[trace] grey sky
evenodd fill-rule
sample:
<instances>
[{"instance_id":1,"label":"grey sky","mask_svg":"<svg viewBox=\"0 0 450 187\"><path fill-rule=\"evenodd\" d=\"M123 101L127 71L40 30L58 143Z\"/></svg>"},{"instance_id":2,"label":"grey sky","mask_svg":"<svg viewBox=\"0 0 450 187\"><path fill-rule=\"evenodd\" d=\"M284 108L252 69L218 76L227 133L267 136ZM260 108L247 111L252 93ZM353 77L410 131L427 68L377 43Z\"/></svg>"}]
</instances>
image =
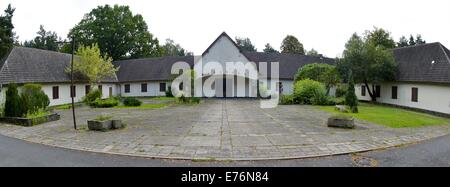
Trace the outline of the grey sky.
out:
<instances>
[{"instance_id":1,"label":"grey sky","mask_svg":"<svg viewBox=\"0 0 450 187\"><path fill-rule=\"evenodd\" d=\"M313 48L330 57L335 57L342 52L345 43L353 32L361 33L376 26L388 29L396 41L402 35L406 35L420 33L429 42L439 41L450 48L450 0L316 0L312 1L288 0L189 0L162 0L158 1L146 0L40 0L36 1L26 0L0 0L0 7L3 11L10 2L16 9L14 20L15 31L18 35L20 41L32 39L42 23L47 30L57 31L58 35L65 37L71 28L82 19L83 15L99 5L110 4L129 5L134 13L143 15L151 31L162 43L166 38L170 38L196 54L201 54L222 31L226 31L232 38L236 36L249 37L260 51L264 48L266 42L278 49L283 38L288 34L296 36L308 50Z\"/></svg>"}]
</instances>

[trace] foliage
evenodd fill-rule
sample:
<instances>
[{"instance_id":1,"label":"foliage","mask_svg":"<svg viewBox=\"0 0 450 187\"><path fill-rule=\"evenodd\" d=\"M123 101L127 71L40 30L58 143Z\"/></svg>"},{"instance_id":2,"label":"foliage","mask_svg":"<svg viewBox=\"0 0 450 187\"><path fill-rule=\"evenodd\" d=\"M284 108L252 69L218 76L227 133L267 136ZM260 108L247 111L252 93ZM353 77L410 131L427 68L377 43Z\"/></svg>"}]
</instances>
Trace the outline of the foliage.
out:
<instances>
[{"instance_id":1,"label":"foliage","mask_svg":"<svg viewBox=\"0 0 450 187\"><path fill-rule=\"evenodd\" d=\"M99 99L101 99L102 95L101 91L97 89L93 90L92 90L87 94L85 94L87 95L83 97L83 102L87 105L91 106L93 102Z\"/></svg>"},{"instance_id":2,"label":"foliage","mask_svg":"<svg viewBox=\"0 0 450 187\"><path fill-rule=\"evenodd\" d=\"M441 125L450 124L450 120L445 118L438 117L422 113L409 111L408 110L374 104L362 103L358 108L360 113L343 113L335 110L333 106L319 106L318 108L322 110L330 112L334 114L338 114L343 115L350 116L376 124L394 128L415 127L419 127L437 125Z\"/></svg>"},{"instance_id":3,"label":"foliage","mask_svg":"<svg viewBox=\"0 0 450 187\"><path fill-rule=\"evenodd\" d=\"M142 105L142 101L139 100L133 97L126 97L125 99L124 97L123 104L126 106L138 106Z\"/></svg>"},{"instance_id":4,"label":"foliage","mask_svg":"<svg viewBox=\"0 0 450 187\"><path fill-rule=\"evenodd\" d=\"M25 117L30 119L42 117L46 116L51 114L52 113L43 109L40 109L36 111L31 113L27 113L25 116Z\"/></svg>"},{"instance_id":5,"label":"foliage","mask_svg":"<svg viewBox=\"0 0 450 187\"><path fill-rule=\"evenodd\" d=\"M15 11L15 7L13 9L10 3L5 11L4 10L5 14L4 15L0 15L0 59L6 55L13 46L14 42L15 42L15 38L13 30L14 28L12 21L13 15Z\"/></svg>"},{"instance_id":6,"label":"foliage","mask_svg":"<svg viewBox=\"0 0 450 187\"><path fill-rule=\"evenodd\" d=\"M354 113L358 113L358 99L355 93L355 87L353 79L351 72L350 75L348 79L349 81L348 88L345 97L345 104L349 107L351 112Z\"/></svg>"},{"instance_id":7,"label":"foliage","mask_svg":"<svg viewBox=\"0 0 450 187\"><path fill-rule=\"evenodd\" d=\"M49 106L50 102L49 98L48 97L42 90L42 86L37 84L25 84L22 91L21 96L22 104L21 102L22 108L22 110L24 114L34 114L34 113L39 111L40 110L44 110Z\"/></svg>"},{"instance_id":8,"label":"foliage","mask_svg":"<svg viewBox=\"0 0 450 187\"><path fill-rule=\"evenodd\" d=\"M264 47L263 52L268 53L279 53L279 51L278 51L272 47L268 42L265 46L265 49Z\"/></svg>"},{"instance_id":9,"label":"foliage","mask_svg":"<svg viewBox=\"0 0 450 187\"><path fill-rule=\"evenodd\" d=\"M109 55L115 60L127 58L156 57L161 55L161 49L159 45L159 41L148 31L148 26L141 15L138 14L134 15L133 14L128 6L122 6L116 5L112 6L106 5L104 6L99 6L84 16L84 18L69 32L68 36L75 36L77 43L88 45L98 44L102 55Z\"/></svg>"},{"instance_id":10,"label":"foliage","mask_svg":"<svg viewBox=\"0 0 450 187\"><path fill-rule=\"evenodd\" d=\"M73 68L74 72L79 74L84 77L92 84L99 83L102 79L115 76L115 72L119 70L112 64L112 59L107 56L102 57L100 53L100 49L99 49L97 44L93 44L92 46L82 46L78 49L76 53L79 57L74 60ZM69 67L65 70L68 72L71 72Z\"/></svg>"},{"instance_id":11,"label":"foliage","mask_svg":"<svg viewBox=\"0 0 450 187\"><path fill-rule=\"evenodd\" d=\"M36 36L33 40L27 41L24 42L24 46L27 47L42 49L47 50L55 51L59 51L58 39L59 40L61 39L57 36L56 32L47 31L45 30L43 25L40 25L40 28L38 32L37 31L38 36Z\"/></svg>"},{"instance_id":12,"label":"foliage","mask_svg":"<svg viewBox=\"0 0 450 187\"><path fill-rule=\"evenodd\" d=\"M314 64L310 64L306 65L299 69L294 77L294 82L301 80L308 79L318 81L325 84L327 92L327 96L331 87L334 86L340 82L340 77L338 72L335 66L327 64L319 63L312 63Z\"/></svg>"},{"instance_id":13,"label":"foliage","mask_svg":"<svg viewBox=\"0 0 450 187\"><path fill-rule=\"evenodd\" d=\"M299 40L295 37L291 35L287 35L282 42L280 49L281 49L281 53L286 53L299 54L304 55L305 53L303 46L303 44L299 42Z\"/></svg>"},{"instance_id":14,"label":"foliage","mask_svg":"<svg viewBox=\"0 0 450 187\"><path fill-rule=\"evenodd\" d=\"M168 106L168 104L164 103L160 103L158 104L143 104L140 106L116 106L113 108L126 109L155 109L162 108Z\"/></svg>"},{"instance_id":15,"label":"foliage","mask_svg":"<svg viewBox=\"0 0 450 187\"><path fill-rule=\"evenodd\" d=\"M304 104L308 104L319 105L323 104L327 102L326 91L325 86L321 83L320 82L308 79L304 79L306 80L301 80L296 82L294 86L294 101L295 103Z\"/></svg>"},{"instance_id":16,"label":"foliage","mask_svg":"<svg viewBox=\"0 0 450 187\"><path fill-rule=\"evenodd\" d=\"M9 84L6 93L6 98L5 102L4 115L7 117L20 117L24 114L22 110L21 103L21 99L18 93L17 86L16 84Z\"/></svg>"},{"instance_id":17,"label":"foliage","mask_svg":"<svg viewBox=\"0 0 450 187\"><path fill-rule=\"evenodd\" d=\"M294 96L292 95L281 95L280 97L279 104L284 105L290 105L295 104L294 100Z\"/></svg>"},{"instance_id":18,"label":"foliage","mask_svg":"<svg viewBox=\"0 0 450 187\"><path fill-rule=\"evenodd\" d=\"M119 104L119 100L118 100L115 98L109 98L107 99L97 99L93 102L91 104L92 107L99 108L110 108L116 106L120 105Z\"/></svg>"},{"instance_id":19,"label":"foliage","mask_svg":"<svg viewBox=\"0 0 450 187\"><path fill-rule=\"evenodd\" d=\"M196 104L200 103L200 98L192 97L185 97L184 95L180 95L182 96L176 98L176 103L181 104Z\"/></svg>"},{"instance_id":20,"label":"foliage","mask_svg":"<svg viewBox=\"0 0 450 187\"><path fill-rule=\"evenodd\" d=\"M162 46L163 54L161 55L166 56L192 56L192 52L189 52L183 48L178 44L176 44L173 40L169 39L166 39L166 43Z\"/></svg>"},{"instance_id":21,"label":"foliage","mask_svg":"<svg viewBox=\"0 0 450 187\"><path fill-rule=\"evenodd\" d=\"M409 41L405 36L402 36L397 43L397 47L404 47L417 45L421 44L425 44L426 42L427 41L423 40L421 35L420 34L416 34L416 40L413 35L410 35Z\"/></svg>"},{"instance_id":22,"label":"foliage","mask_svg":"<svg viewBox=\"0 0 450 187\"><path fill-rule=\"evenodd\" d=\"M93 120L98 121L104 121L111 120L113 117L110 115L100 115L98 116Z\"/></svg>"},{"instance_id":23,"label":"foliage","mask_svg":"<svg viewBox=\"0 0 450 187\"><path fill-rule=\"evenodd\" d=\"M384 29L375 27L374 30L365 32L365 39L367 42L368 43L374 44L376 46L381 46L387 49L391 49L396 47L396 43L395 42L392 38L390 33Z\"/></svg>"},{"instance_id":24,"label":"foliage","mask_svg":"<svg viewBox=\"0 0 450 187\"><path fill-rule=\"evenodd\" d=\"M174 97L174 95L173 95L171 87L169 86L167 90L165 92L165 96L168 97Z\"/></svg>"},{"instance_id":25,"label":"foliage","mask_svg":"<svg viewBox=\"0 0 450 187\"><path fill-rule=\"evenodd\" d=\"M235 38L236 42L236 43L240 50L247 52L256 52L257 50L253 44L252 44L250 39L248 38L243 38L237 37Z\"/></svg>"},{"instance_id":26,"label":"foliage","mask_svg":"<svg viewBox=\"0 0 450 187\"><path fill-rule=\"evenodd\" d=\"M316 50L312 48L311 50L306 52L306 55L313 56L319 56L318 50L317 52Z\"/></svg>"},{"instance_id":27,"label":"foliage","mask_svg":"<svg viewBox=\"0 0 450 187\"><path fill-rule=\"evenodd\" d=\"M358 83L364 83L368 89L368 92L372 99L372 101L377 101L372 87L372 89L367 85L371 84L375 84L387 81L395 80L395 76L397 71L397 66L392 51L381 45L378 45L371 40L367 40L367 36L365 41L356 34L353 34L349 41L345 44L345 49L343 53L343 58L337 61L337 67L342 77L348 77L351 71L353 74L354 81Z\"/></svg>"},{"instance_id":28,"label":"foliage","mask_svg":"<svg viewBox=\"0 0 450 187\"><path fill-rule=\"evenodd\" d=\"M335 97L342 97L346 94L348 89L348 85L346 84L338 84L336 88Z\"/></svg>"}]
</instances>

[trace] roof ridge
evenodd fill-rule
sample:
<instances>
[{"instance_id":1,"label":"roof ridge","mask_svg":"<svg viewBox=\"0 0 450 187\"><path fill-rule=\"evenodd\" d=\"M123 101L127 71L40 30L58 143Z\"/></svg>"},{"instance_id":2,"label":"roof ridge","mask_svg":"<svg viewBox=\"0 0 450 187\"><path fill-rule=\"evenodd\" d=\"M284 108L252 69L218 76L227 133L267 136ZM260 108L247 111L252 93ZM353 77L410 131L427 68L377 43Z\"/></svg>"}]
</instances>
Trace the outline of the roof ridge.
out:
<instances>
[{"instance_id":1,"label":"roof ridge","mask_svg":"<svg viewBox=\"0 0 450 187\"><path fill-rule=\"evenodd\" d=\"M439 42L432 42L430 43L418 44L410 46L398 47L391 49L394 50L407 49L407 48L422 47L428 45L434 45L438 44L439 45L443 45Z\"/></svg>"},{"instance_id":2,"label":"roof ridge","mask_svg":"<svg viewBox=\"0 0 450 187\"><path fill-rule=\"evenodd\" d=\"M55 53L63 55L70 55L72 54L66 53L61 53L63 52L49 50L36 48L29 47L19 46L14 46L14 48L18 48L28 50L32 50L44 52Z\"/></svg>"},{"instance_id":3,"label":"roof ridge","mask_svg":"<svg viewBox=\"0 0 450 187\"><path fill-rule=\"evenodd\" d=\"M449 56L450 54L447 53L445 46L444 47L441 43L440 46L440 47L443 52L445 57L446 57L448 63L450 63L450 57Z\"/></svg>"},{"instance_id":4,"label":"roof ridge","mask_svg":"<svg viewBox=\"0 0 450 187\"><path fill-rule=\"evenodd\" d=\"M113 63L120 62L132 61L139 60L156 60L166 58L179 58L194 57L192 56L179 56L173 55L175 56L167 56L155 57L139 58L129 59L119 60L113 61Z\"/></svg>"}]
</instances>

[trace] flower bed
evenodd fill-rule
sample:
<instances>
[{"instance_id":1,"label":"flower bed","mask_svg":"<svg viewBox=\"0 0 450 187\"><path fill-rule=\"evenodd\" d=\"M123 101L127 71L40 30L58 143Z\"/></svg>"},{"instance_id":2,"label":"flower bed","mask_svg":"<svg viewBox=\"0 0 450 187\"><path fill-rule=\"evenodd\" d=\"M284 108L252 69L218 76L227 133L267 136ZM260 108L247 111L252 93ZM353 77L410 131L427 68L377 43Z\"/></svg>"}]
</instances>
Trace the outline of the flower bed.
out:
<instances>
[{"instance_id":1,"label":"flower bed","mask_svg":"<svg viewBox=\"0 0 450 187\"><path fill-rule=\"evenodd\" d=\"M18 117L4 117L0 118L1 123L2 122L18 125L28 127L41 124L44 123L54 121L56 121L60 119L60 115L56 113L51 113L53 114L50 114L42 116L30 118Z\"/></svg>"}]
</instances>

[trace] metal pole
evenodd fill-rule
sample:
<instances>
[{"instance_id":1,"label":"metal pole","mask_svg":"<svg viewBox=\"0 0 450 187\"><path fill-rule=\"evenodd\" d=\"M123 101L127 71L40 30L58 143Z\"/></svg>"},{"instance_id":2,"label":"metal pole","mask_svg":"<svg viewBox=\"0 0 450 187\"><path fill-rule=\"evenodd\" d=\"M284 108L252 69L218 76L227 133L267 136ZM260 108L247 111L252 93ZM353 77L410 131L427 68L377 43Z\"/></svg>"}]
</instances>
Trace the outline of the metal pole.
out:
<instances>
[{"instance_id":1,"label":"metal pole","mask_svg":"<svg viewBox=\"0 0 450 187\"><path fill-rule=\"evenodd\" d=\"M71 94L72 109L73 119L74 127L75 131L77 129L75 113L74 95L75 90L74 87L73 67L74 61L75 42L75 38L73 35L72 37L72 52L71 69L71 86L70 90L71 90L70 96Z\"/></svg>"}]
</instances>

